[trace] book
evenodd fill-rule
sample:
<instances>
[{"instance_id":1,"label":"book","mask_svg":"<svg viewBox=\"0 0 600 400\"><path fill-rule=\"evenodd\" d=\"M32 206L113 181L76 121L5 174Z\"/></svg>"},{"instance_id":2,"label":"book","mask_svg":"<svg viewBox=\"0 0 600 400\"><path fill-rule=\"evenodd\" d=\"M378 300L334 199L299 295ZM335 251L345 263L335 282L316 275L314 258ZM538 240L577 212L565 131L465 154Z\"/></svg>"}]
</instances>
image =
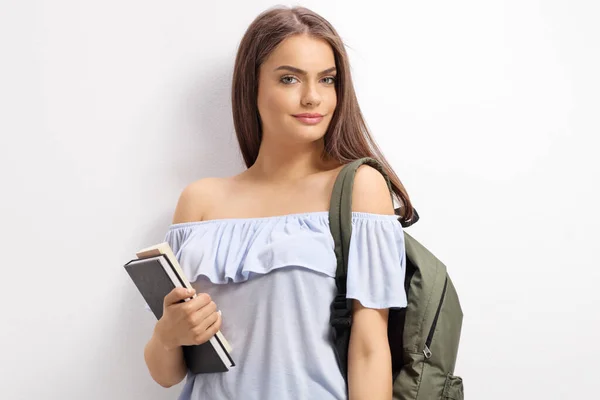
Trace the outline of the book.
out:
<instances>
[{"instance_id":1,"label":"book","mask_svg":"<svg viewBox=\"0 0 600 400\"><path fill-rule=\"evenodd\" d=\"M183 271L169 244L166 241L158 244L142 249L135 253L138 259L142 259L162 255L166 257L172 269L171 270L178 280L171 280L178 287L184 287L192 290L192 285L188 280ZM220 331L217 331L216 335L218 339L225 347L229 354L233 351L229 343L225 338ZM192 298L196 297L195 293ZM161 309L161 317L162 315L162 307Z\"/></svg>"},{"instance_id":2,"label":"book","mask_svg":"<svg viewBox=\"0 0 600 400\"><path fill-rule=\"evenodd\" d=\"M162 317L163 311L164 297L176 287L193 288L186 277L168 243L164 242L141 250L136 253L137 258L131 260L123 266L141 294L146 303L157 319ZM231 355L232 347L219 330L215 335L206 342L200 345L182 346L184 358L188 368L193 374L203 373L226 372L235 365ZM195 295L183 301L188 301L197 296Z\"/></svg>"}]
</instances>

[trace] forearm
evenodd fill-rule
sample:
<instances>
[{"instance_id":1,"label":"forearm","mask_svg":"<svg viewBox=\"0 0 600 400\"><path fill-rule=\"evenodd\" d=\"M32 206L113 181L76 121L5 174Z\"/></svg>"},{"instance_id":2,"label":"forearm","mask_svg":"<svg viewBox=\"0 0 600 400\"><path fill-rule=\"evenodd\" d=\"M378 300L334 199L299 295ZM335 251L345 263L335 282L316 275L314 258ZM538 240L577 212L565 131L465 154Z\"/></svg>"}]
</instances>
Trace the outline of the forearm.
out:
<instances>
[{"instance_id":1,"label":"forearm","mask_svg":"<svg viewBox=\"0 0 600 400\"><path fill-rule=\"evenodd\" d=\"M388 400L392 399L392 388L391 363L389 351L385 350L369 354L361 355L355 355L349 359L348 372L349 396L349 400L361 400L365 399L374 400Z\"/></svg>"},{"instance_id":2,"label":"forearm","mask_svg":"<svg viewBox=\"0 0 600 400\"><path fill-rule=\"evenodd\" d=\"M144 355L145 361L152 378L160 385L167 388L175 385L181 382L186 377L187 369L183 356L183 352L181 346L171 350L166 349L160 341L155 332L145 346Z\"/></svg>"}]
</instances>

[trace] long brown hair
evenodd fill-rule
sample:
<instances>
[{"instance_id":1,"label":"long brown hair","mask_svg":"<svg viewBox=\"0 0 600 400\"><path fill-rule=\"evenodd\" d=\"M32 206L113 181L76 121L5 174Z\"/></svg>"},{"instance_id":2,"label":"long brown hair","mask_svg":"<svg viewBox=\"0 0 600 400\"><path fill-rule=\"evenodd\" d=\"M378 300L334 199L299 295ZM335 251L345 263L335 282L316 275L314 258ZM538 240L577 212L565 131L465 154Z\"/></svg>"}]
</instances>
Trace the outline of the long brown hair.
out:
<instances>
[{"instance_id":1,"label":"long brown hair","mask_svg":"<svg viewBox=\"0 0 600 400\"><path fill-rule=\"evenodd\" d=\"M235 61L232 86L232 106L234 125L241 152L248 168L254 164L258 156L262 135L262 129L257 106L259 67L280 42L288 37L299 34L307 34L313 37L326 40L333 50L337 69L337 76L335 85L337 96L336 108L324 137L326 153L343 164L365 157L375 158L382 164L390 179L395 196L401 203L400 214L404 222L412 220L414 212L408 193L375 142L365 122L359 106L352 82L348 57L342 40L334 28L326 19L305 7L294 7L276 6L263 12L250 24L239 45Z\"/></svg>"}]
</instances>

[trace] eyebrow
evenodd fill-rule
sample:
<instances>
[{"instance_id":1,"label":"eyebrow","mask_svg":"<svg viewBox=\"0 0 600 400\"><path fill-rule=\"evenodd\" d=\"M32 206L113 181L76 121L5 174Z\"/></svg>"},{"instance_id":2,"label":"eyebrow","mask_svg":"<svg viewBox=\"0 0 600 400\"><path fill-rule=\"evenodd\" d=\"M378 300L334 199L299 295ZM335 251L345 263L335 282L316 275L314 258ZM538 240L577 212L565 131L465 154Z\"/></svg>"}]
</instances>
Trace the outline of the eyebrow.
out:
<instances>
[{"instance_id":1,"label":"eyebrow","mask_svg":"<svg viewBox=\"0 0 600 400\"><path fill-rule=\"evenodd\" d=\"M307 76L307 72L301 69L287 65L283 65L278 67L273 71L284 70L288 70L295 73ZM336 71L336 67L331 67L319 73L319 75L321 75L329 73Z\"/></svg>"}]
</instances>

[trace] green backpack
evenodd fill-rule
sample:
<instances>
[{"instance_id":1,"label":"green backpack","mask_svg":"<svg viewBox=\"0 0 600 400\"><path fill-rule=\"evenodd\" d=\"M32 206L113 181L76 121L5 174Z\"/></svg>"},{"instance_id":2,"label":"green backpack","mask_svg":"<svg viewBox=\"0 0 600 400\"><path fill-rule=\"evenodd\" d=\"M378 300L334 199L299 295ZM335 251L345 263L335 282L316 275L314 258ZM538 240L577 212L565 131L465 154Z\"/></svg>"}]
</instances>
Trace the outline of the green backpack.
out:
<instances>
[{"instance_id":1,"label":"green backpack","mask_svg":"<svg viewBox=\"0 0 600 400\"><path fill-rule=\"evenodd\" d=\"M444 264L414 238L404 231L406 255L406 271L405 286L408 302L407 308L389 310L388 329L388 339L392 358L393 400L433 400L441 399L464 400L462 379L454 374L463 315L457 294ZM345 165L334 184L329 215L331 232L334 238L337 261L336 282L337 294L331 305L330 323L335 352L342 374L347 378L347 356L352 320L352 300L346 298L347 259L352 227L352 209L351 205L354 177L359 166L367 164L379 170L385 178L391 191L391 185L387 175L379 162L371 158L363 158ZM410 226L416 222L414 218L402 227Z\"/></svg>"}]
</instances>

